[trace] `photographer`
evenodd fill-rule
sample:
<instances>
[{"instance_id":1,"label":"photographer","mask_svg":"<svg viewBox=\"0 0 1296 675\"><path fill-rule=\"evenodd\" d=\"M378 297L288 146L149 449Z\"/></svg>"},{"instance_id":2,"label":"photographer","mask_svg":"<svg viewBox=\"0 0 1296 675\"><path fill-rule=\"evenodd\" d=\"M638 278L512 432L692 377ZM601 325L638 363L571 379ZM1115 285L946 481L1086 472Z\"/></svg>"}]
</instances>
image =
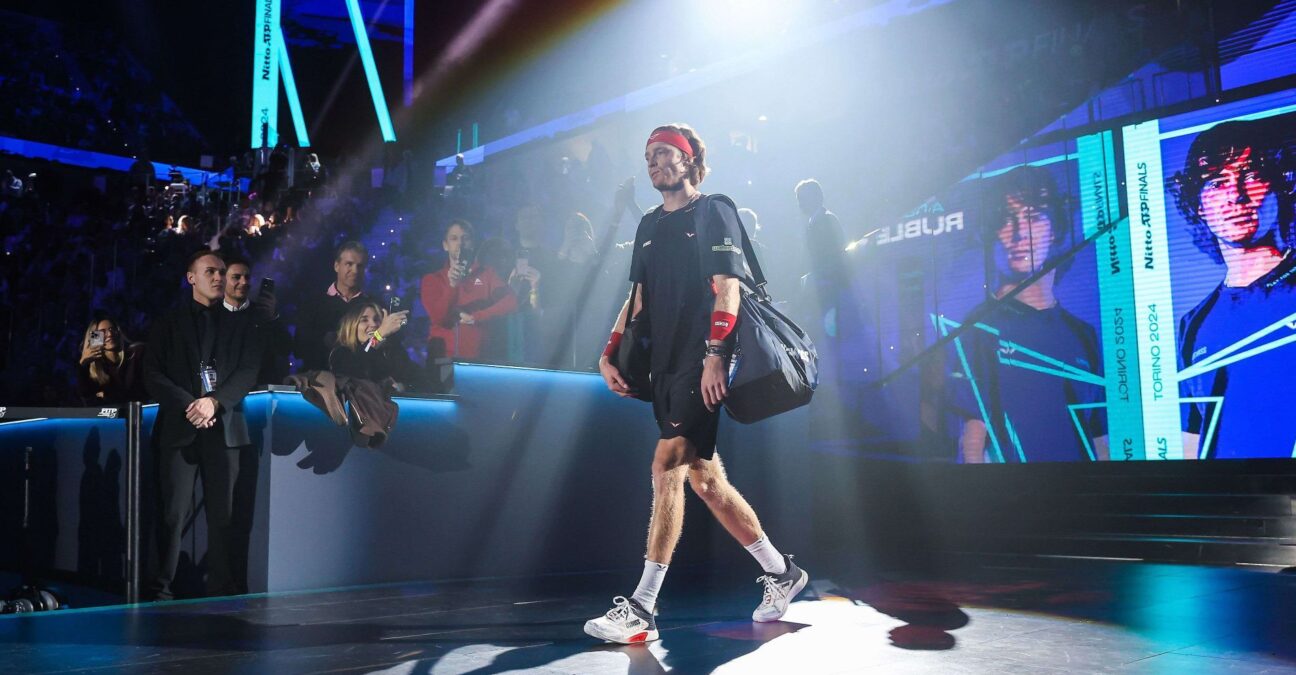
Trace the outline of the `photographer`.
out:
<instances>
[{"instance_id":1,"label":"photographer","mask_svg":"<svg viewBox=\"0 0 1296 675\"><path fill-rule=\"evenodd\" d=\"M448 264L439 271L424 276L421 283L421 299L431 322L428 339L428 358L433 359L447 356L474 359L480 357L482 345L499 326L494 320L514 312L518 305L516 295L495 271L472 257L473 227L465 221L455 220L447 228L442 244L449 257Z\"/></svg>"},{"instance_id":2,"label":"photographer","mask_svg":"<svg viewBox=\"0 0 1296 675\"><path fill-rule=\"evenodd\" d=\"M78 394L84 405L113 405L148 399L142 378L144 344L131 344L114 320L106 318L89 323L81 344L81 351L78 370Z\"/></svg>"},{"instance_id":3,"label":"photographer","mask_svg":"<svg viewBox=\"0 0 1296 675\"><path fill-rule=\"evenodd\" d=\"M254 324L260 332L260 339L263 345L263 357L258 374L257 384L279 384L287 377L289 356L292 346L292 338L278 313L278 307L272 278L263 278L256 299L252 300L250 296L252 273L251 262L236 256L226 257L227 276L223 306L228 312L249 312Z\"/></svg>"},{"instance_id":4,"label":"photographer","mask_svg":"<svg viewBox=\"0 0 1296 675\"><path fill-rule=\"evenodd\" d=\"M335 376L363 379L383 385L385 389L404 391L409 389L411 375L418 372L400 343L394 337L408 321L409 310L387 313L377 303L367 302L350 308L340 321L338 328L338 341L329 358L330 368Z\"/></svg>"}]
</instances>

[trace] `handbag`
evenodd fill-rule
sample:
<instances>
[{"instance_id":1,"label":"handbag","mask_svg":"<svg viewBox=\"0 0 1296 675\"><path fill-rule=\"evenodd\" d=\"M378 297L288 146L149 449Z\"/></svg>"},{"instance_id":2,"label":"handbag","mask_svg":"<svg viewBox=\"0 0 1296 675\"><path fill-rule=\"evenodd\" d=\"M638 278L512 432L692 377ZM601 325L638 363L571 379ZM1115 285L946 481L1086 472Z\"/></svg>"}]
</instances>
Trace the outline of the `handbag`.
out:
<instances>
[{"instance_id":1,"label":"handbag","mask_svg":"<svg viewBox=\"0 0 1296 675\"><path fill-rule=\"evenodd\" d=\"M775 308L765 288L767 282L746 231L738 222L747 275L741 281L743 287L728 374L728 394L722 403L730 417L741 423L750 424L805 405L810 402L819 380L818 353L812 341L804 330ZM700 259L704 270L710 238L704 235L710 199L720 199L736 210L736 205L726 195L704 195L695 211L695 228L698 234Z\"/></svg>"},{"instance_id":2,"label":"handbag","mask_svg":"<svg viewBox=\"0 0 1296 675\"><path fill-rule=\"evenodd\" d=\"M651 357L651 333L649 319L645 303L638 314L627 319L622 339L617 351L614 364L622 378L634 393L636 399L647 402L652 402L652 389L650 379ZM632 285L629 308L633 309L635 295L640 285L636 283Z\"/></svg>"}]
</instances>

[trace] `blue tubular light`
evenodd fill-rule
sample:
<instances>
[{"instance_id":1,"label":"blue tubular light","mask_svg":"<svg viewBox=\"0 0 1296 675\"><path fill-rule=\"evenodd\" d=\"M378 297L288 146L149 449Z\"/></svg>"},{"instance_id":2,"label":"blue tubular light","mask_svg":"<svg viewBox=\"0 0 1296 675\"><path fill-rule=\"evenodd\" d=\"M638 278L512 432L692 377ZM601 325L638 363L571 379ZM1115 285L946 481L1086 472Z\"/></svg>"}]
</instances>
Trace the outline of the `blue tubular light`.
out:
<instances>
[{"instance_id":1,"label":"blue tubular light","mask_svg":"<svg viewBox=\"0 0 1296 675\"><path fill-rule=\"evenodd\" d=\"M355 35L358 48L383 138L385 142L395 142L396 138L387 105L383 93L366 30L357 0L346 0L347 9Z\"/></svg>"},{"instance_id":2,"label":"blue tubular light","mask_svg":"<svg viewBox=\"0 0 1296 675\"><path fill-rule=\"evenodd\" d=\"M280 68L278 61L282 52L282 33L279 29L281 11L280 0L256 0L256 19L253 62L253 83L251 121L251 148L272 147L277 146L278 91Z\"/></svg>"},{"instance_id":3,"label":"blue tubular light","mask_svg":"<svg viewBox=\"0 0 1296 675\"><path fill-rule=\"evenodd\" d=\"M413 101L414 19L414 0L405 0L404 5L403 50L403 70L404 104L409 107Z\"/></svg>"},{"instance_id":4,"label":"blue tubular light","mask_svg":"<svg viewBox=\"0 0 1296 675\"><path fill-rule=\"evenodd\" d=\"M279 60L280 70L284 85L297 139L298 145L303 148L309 147L310 143L299 97L287 50L286 41L282 33L282 28L278 27L279 34L278 38L280 51Z\"/></svg>"}]
</instances>

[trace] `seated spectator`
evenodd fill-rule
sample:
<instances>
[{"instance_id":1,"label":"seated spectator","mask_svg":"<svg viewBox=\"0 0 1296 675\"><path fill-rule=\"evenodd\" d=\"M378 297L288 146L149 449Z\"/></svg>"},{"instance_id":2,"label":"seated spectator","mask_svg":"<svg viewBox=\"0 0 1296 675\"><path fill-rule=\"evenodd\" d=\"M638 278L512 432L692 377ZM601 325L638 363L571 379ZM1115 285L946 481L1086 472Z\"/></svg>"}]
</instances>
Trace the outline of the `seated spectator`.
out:
<instances>
[{"instance_id":1,"label":"seated spectator","mask_svg":"<svg viewBox=\"0 0 1296 675\"><path fill-rule=\"evenodd\" d=\"M368 380L398 391L408 391L413 383L412 378L418 371L399 341L393 338L408 321L408 310L387 314L376 302L366 302L350 308L339 322L337 344L331 352L329 359L330 370L337 376Z\"/></svg>"},{"instance_id":2,"label":"seated spectator","mask_svg":"<svg viewBox=\"0 0 1296 675\"><path fill-rule=\"evenodd\" d=\"M2 180L0 180L0 192L4 197L17 198L23 194L23 181L15 175L12 170L6 169Z\"/></svg>"},{"instance_id":3,"label":"seated spectator","mask_svg":"<svg viewBox=\"0 0 1296 675\"><path fill-rule=\"evenodd\" d=\"M336 330L337 342L329 357L330 370L293 375L289 379L310 403L319 408L340 426L348 426L353 441L357 446L376 448L383 444L393 429L400 409L390 398L391 391L408 389L410 376L419 372L394 336L408 321L408 311L398 312L385 316L379 305L369 300L351 306L340 320Z\"/></svg>"},{"instance_id":4,"label":"seated spectator","mask_svg":"<svg viewBox=\"0 0 1296 675\"><path fill-rule=\"evenodd\" d=\"M297 184L308 193L312 193L323 188L327 182L328 178L327 172L316 153L308 153L305 163L296 180Z\"/></svg>"},{"instance_id":5,"label":"seated spectator","mask_svg":"<svg viewBox=\"0 0 1296 675\"><path fill-rule=\"evenodd\" d=\"M337 278L325 292L301 303L295 338L295 353L301 361L301 371L327 370L329 352L337 341L337 325L352 303L370 301L363 289L369 256L367 249L361 242L349 241L338 247L333 267Z\"/></svg>"},{"instance_id":6,"label":"seated spectator","mask_svg":"<svg viewBox=\"0 0 1296 675\"><path fill-rule=\"evenodd\" d=\"M135 401L149 400L143 385L142 370L144 344L131 343L114 320L105 318L90 323L85 332L78 369L78 393L84 405L117 405Z\"/></svg>"},{"instance_id":7,"label":"seated spectator","mask_svg":"<svg viewBox=\"0 0 1296 675\"><path fill-rule=\"evenodd\" d=\"M473 227L465 221L456 219L447 227L442 246L449 256L447 265L439 271L424 275L421 284L421 301L430 319L428 358L433 359L449 356L471 359L481 358L481 345L493 332L505 329L505 324L496 320L515 311L518 305L515 294L494 270L471 258Z\"/></svg>"}]
</instances>

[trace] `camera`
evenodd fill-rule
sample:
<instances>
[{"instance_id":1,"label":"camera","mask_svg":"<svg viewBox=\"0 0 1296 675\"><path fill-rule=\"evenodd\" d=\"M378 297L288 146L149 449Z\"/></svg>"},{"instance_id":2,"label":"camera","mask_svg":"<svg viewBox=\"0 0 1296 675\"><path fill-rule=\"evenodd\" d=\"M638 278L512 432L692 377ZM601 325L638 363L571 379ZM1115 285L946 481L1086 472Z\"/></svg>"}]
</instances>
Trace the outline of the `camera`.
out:
<instances>
[{"instance_id":1,"label":"camera","mask_svg":"<svg viewBox=\"0 0 1296 675\"><path fill-rule=\"evenodd\" d=\"M24 585L12 593L9 598L0 602L0 614L14 614L56 610L65 606L54 593L45 589L30 585Z\"/></svg>"}]
</instances>

